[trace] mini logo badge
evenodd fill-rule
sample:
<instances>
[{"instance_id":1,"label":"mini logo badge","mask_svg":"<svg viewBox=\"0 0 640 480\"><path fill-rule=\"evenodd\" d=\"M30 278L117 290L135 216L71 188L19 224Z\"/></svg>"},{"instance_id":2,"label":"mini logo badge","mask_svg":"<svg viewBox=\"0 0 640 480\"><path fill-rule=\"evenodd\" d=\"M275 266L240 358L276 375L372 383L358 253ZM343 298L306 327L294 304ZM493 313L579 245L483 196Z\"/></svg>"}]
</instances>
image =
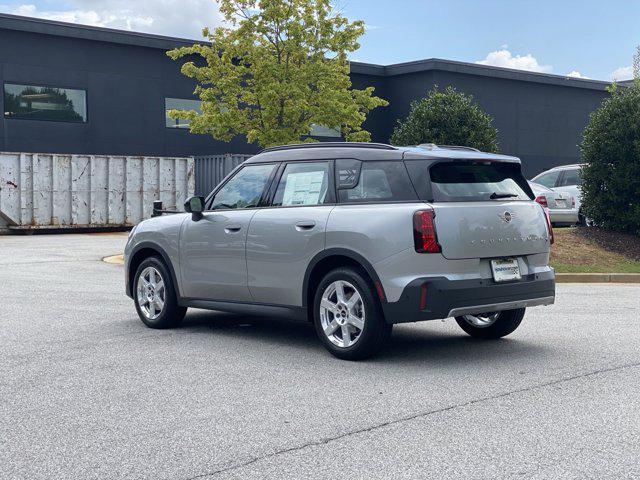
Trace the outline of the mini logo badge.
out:
<instances>
[{"instance_id":1,"label":"mini logo badge","mask_svg":"<svg viewBox=\"0 0 640 480\"><path fill-rule=\"evenodd\" d=\"M509 223L515 216L516 218L516 214L512 213L508 211L506 211L502 214L499 214L499 216L504 222Z\"/></svg>"}]
</instances>

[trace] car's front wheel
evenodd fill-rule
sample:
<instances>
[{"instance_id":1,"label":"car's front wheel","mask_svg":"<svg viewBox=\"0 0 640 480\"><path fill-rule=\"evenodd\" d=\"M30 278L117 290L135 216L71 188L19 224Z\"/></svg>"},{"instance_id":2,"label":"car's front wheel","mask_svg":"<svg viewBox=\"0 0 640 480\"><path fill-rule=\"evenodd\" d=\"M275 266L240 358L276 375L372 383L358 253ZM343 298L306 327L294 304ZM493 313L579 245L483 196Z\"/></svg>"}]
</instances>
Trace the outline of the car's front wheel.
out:
<instances>
[{"instance_id":1,"label":"car's front wheel","mask_svg":"<svg viewBox=\"0 0 640 480\"><path fill-rule=\"evenodd\" d=\"M496 312L490 312L472 315L467 315L455 317L456 322L466 333L476 338L491 339L495 339L503 337L515 331L520 324L525 314L525 308L515 309Z\"/></svg>"},{"instance_id":2,"label":"car's front wheel","mask_svg":"<svg viewBox=\"0 0 640 480\"><path fill-rule=\"evenodd\" d=\"M133 289L135 306L140 319L149 327L158 329L175 327L182 321L186 313L186 308L178 306L176 292L171 277L165 264L158 257L149 257L142 261L135 273Z\"/></svg>"},{"instance_id":3,"label":"car's front wheel","mask_svg":"<svg viewBox=\"0 0 640 480\"><path fill-rule=\"evenodd\" d=\"M317 334L324 346L335 356L342 359L355 360L371 357L380 350L391 333L392 325L386 323L379 303L374 296L373 290L369 282L360 271L352 268L339 268L328 273L320 283L315 295L314 308L314 322Z\"/></svg>"}]
</instances>

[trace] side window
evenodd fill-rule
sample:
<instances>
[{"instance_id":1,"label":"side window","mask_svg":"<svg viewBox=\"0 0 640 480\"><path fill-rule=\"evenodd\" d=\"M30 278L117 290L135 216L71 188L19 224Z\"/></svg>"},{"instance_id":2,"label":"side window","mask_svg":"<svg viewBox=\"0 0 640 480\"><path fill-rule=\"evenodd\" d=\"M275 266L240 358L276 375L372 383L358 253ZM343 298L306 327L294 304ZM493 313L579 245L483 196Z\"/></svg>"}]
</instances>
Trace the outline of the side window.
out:
<instances>
[{"instance_id":1,"label":"side window","mask_svg":"<svg viewBox=\"0 0 640 480\"><path fill-rule=\"evenodd\" d=\"M339 200L344 203L357 202L384 201L406 201L417 200L417 196L408 176L404 163L400 161L366 161L361 164L356 184L352 188L347 188L347 178L352 174L357 174L357 170L353 169L353 160L338 160L337 165L339 185L344 185L339 188Z\"/></svg>"},{"instance_id":2,"label":"side window","mask_svg":"<svg viewBox=\"0 0 640 480\"><path fill-rule=\"evenodd\" d=\"M548 188L553 188L555 185L558 178L560 174L560 170L543 174L531 180L535 183L540 184Z\"/></svg>"},{"instance_id":3,"label":"side window","mask_svg":"<svg viewBox=\"0 0 640 480\"><path fill-rule=\"evenodd\" d=\"M565 170L564 175L561 181L560 186L581 186L581 177L579 169L572 169L570 170Z\"/></svg>"},{"instance_id":4,"label":"side window","mask_svg":"<svg viewBox=\"0 0 640 480\"><path fill-rule=\"evenodd\" d=\"M303 162L287 164L277 187L273 201L273 206L319 205L327 202L329 186L329 178L330 166L329 162Z\"/></svg>"},{"instance_id":5,"label":"side window","mask_svg":"<svg viewBox=\"0 0 640 480\"><path fill-rule=\"evenodd\" d=\"M211 203L210 209L231 209L248 208L257 206L267 183L275 167L272 163L262 165L248 165L244 167L233 176L215 195Z\"/></svg>"}]
</instances>

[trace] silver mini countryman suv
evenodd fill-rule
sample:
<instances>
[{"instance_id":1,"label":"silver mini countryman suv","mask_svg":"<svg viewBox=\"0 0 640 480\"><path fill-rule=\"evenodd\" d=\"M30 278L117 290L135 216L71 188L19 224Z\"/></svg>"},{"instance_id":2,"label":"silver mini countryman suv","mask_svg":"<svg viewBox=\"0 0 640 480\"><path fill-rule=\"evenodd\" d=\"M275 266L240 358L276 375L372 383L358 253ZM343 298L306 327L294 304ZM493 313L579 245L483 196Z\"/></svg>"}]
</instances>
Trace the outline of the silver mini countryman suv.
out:
<instances>
[{"instance_id":1,"label":"silver mini countryman suv","mask_svg":"<svg viewBox=\"0 0 640 480\"><path fill-rule=\"evenodd\" d=\"M410 147L355 143L320 143L268 148L238 167L207 197L191 197L185 204L185 213L164 214L157 205L156 216L135 226L125 248L126 292L133 299L141 320L151 328L176 327L190 307L246 314L273 315L312 322L322 343L335 357L358 360L376 354L389 337L393 324L452 317L467 334L488 340L508 335L518 327L527 307L552 304L555 296L554 270L547 265L553 234L545 209L536 202L516 157L484 153L470 148L429 145Z\"/></svg>"}]
</instances>

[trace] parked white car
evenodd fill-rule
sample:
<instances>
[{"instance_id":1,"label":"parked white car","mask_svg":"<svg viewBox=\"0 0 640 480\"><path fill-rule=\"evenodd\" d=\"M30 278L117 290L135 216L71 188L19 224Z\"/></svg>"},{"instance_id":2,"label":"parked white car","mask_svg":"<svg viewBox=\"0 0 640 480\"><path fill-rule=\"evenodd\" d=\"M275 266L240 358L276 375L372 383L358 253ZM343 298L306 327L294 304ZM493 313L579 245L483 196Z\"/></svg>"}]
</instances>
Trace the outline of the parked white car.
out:
<instances>
[{"instance_id":1,"label":"parked white car","mask_svg":"<svg viewBox=\"0 0 640 480\"><path fill-rule=\"evenodd\" d=\"M571 165L566 165L555 167L540 174L534 177L531 181L544 186L558 192L565 193L574 197L578 214L578 223L582 225L587 225L587 221L581 210L582 197L581 186L582 181L581 176L581 169L584 164L575 164Z\"/></svg>"},{"instance_id":2,"label":"parked white car","mask_svg":"<svg viewBox=\"0 0 640 480\"><path fill-rule=\"evenodd\" d=\"M552 224L557 225L573 225L579 222L578 210L575 197L563 192L558 192L539 184L529 181L529 184L535 196L535 201L549 209L549 214Z\"/></svg>"}]
</instances>

